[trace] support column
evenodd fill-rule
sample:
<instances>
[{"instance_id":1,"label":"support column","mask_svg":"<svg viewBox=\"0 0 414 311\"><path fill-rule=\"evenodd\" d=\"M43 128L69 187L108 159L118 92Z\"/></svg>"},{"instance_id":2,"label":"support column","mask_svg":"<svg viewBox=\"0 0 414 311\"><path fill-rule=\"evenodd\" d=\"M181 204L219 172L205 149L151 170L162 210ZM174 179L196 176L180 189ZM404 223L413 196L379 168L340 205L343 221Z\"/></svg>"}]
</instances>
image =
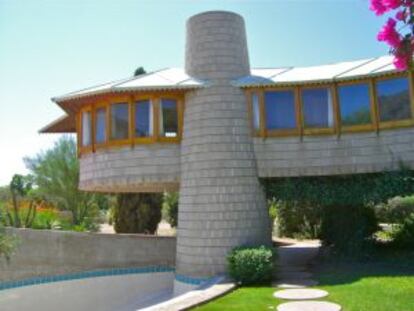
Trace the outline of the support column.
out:
<instances>
[{"instance_id":1,"label":"support column","mask_svg":"<svg viewBox=\"0 0 414 311\"><path fill-rule=\"evenodd\" d=\"M186 71L189 75L207 81L209 87L190 92L186 95L183 138L181 145L181 179L177 237L176 278L175 293L188 289L187 283L225 273L226 269L226 256L232 248L242 245L271 244L271 229L264 194L259 183L253 146L249 125L246 97L240 89L231 85L232 80L250 74L247 46L244 22L241 16L228 12L207 12L192 17L187 21Z\"/></svg>"}]
</instances>

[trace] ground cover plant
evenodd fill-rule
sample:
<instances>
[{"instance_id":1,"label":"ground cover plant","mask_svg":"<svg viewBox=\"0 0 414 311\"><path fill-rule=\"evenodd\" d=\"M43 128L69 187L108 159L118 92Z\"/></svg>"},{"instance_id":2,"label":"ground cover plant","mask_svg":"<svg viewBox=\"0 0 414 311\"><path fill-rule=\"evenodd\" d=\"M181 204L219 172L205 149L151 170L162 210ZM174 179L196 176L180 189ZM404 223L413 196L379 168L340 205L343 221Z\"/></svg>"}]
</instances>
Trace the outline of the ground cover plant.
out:
<instances>
[{"instance_id":1,"label":"ground cover plant","mask_svg":"<svg viewBox=\"0 0 414 311\"><path fill-rule=\"evenodd\" d=\"M414 290L414 268L412 264L414 257L414 252L396 252L387 248L381 248L370 261L359 261L339 260L335 257L323 260L314 272L320 283L316 288L326 290L331 294L323 300L338 303L343 307L343 311L387 311L391 310L406 311L414 311L414 301L412 297ZM283 302L272 297L275 287L268 286L239 288L227 295L193 310L207 311L236 310L246 311L276 310L277 305Z\"/></svg>"}]
</instances>

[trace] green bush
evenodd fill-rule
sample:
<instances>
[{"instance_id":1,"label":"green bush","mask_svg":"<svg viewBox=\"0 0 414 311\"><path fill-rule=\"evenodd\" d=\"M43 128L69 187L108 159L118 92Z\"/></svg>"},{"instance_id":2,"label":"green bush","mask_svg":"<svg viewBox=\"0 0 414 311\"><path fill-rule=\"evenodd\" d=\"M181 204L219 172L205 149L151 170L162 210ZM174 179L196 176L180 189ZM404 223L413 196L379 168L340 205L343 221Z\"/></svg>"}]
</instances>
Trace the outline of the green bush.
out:
<instances>
[{"instance_id":1,"label":"green bush","mask_svg":"<svg viewBox=\"0 0 414 311\"><path fill-rule=\"evenodd\" d=\"M302 239L315 239L320 237L321 224L322 220L322 210L320 205L311 205L296 201L294 202L279 202L277 205L277 218L278 232L280 237L281 236Z\"/></svg>"},{"instance_id":2,"label":"green bush","mask_svg":"<svg viewBox=\"0 0 414 311\"><path fill-rule=\"evenodd\" d=\"M177 227L178 221L178 214L179 196L178 192L165 192L163 198L163 218L173 227Z\"/></svg>"},{"instance_id":3,"label":"green bush","mask_svg":"<svg viewBox=\"0 0 414 311\"><path fill-rule=\"evenodd\" d=\"M161 219L162 198L162 194L156 193L130 193L126 194L119 194L117 197L117 204L115 208L113 216L114 228L117 233L139 233L154 234Z\"/></svg>"},{"instance_id":4,"label":"green bush","mask_svg":"<svg viewBox=\"0 0 414 311\"><path fill-rule=\"evenodd\" d=\"M236 281L244 285L259 284L271 281L274 268L275 255L275 251L271 248L263 246L259 247L238 247L232 250L227 258L229 275Z\"/></svg>"},{"instance_id":5,"label":"green bush","mask_svg":"<svg viewBox=\"0 0 414 311\"><path fill-rule=\"evenodd\" d=\"M350 256L359 256L364 254L364 252L373 240L373 235L378 229L378 225L375 213L372 207L363 206L341 205L334 206L328 206L324 208L323 213L321 231L321 238L324 244L329 246L333 246L336 252Z\"/></svg>"},{"instance_id":6,"label":"green bush","mask_svg":"<svg viewBox=\"0 0 414 311\"><path fill-rule=\"evenodd\" d=\"M406 196L404 197L398 196L388 200L386 203L380 204L374 207L378 218L381 222L389 223L402 224L414 211L414 196Z\"/></svg>"},{"instance_id":7,"label":"green bush","mask_svg":"<svg viewBox=\"0 0 414 311\"><path fill-rule=\"evenodd\" d=\"M397 247L399 248L406 249L414 249L414 214L410 214L403 222L403 223L394 228L394 229L391 233L391 235L393 239L392 244Z\"/></svg>"}]
</instances>

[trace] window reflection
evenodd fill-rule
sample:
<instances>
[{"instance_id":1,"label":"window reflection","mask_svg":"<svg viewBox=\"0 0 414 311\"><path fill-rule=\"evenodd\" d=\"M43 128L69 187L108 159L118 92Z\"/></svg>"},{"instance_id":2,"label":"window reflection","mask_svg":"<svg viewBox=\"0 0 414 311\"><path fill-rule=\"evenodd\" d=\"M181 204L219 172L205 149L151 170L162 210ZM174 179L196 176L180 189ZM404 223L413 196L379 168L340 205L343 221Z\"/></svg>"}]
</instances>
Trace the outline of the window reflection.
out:
<instances>
[{"instance_id":1,"label":"window reflection","mask_svg":"<svg viewBox=\"0 0 414 311\"><path fill-rule=\"evenodd\" d=\"M118 140L123 139L127 139L129 135L129 129L128 104L126 103L111 104L111 139Z\"/></svg>"},{"instance_id":2,"label":"window reflection","mask_svg":"<svg viewBox=\"0 0 414 311\"><path fill-rule=\"evenodd\" d=\"M260 129L260 114L259 97L257 93L252 93L252 108L253 128L256 132L257 131Z\"/></svg>"},{"instance_id":3,"label":"window reflection","mask_svg":"<svg viewBox=\"0 0 414 311\"><path fill-rule=\"evenodd\" d=\"M159 119L160 129L160 135L164 137L178 137L178 121L177 104L176 100L168 99L161 99L160 120Z\"/></svg>"},{"instance_id":4,"label":"window reflection","mask_svg":"<svg viewBox=\"0 0 414 311\"><path fill-rule=\"evenodd\" d=\"M341 119L341 123L343 126L347 126L369 124L371 123L370 98L369 92L369 88L368 84L365 83L361 84L356 84L343 86L339 86L338 89L339 102Z\"/></svg>"},{"instance_id":5,"label":"window reflection","mask_svg":"<svg viewBox=\"0 0 414 311\"><path fill-rule=\"evenodd\" d=\"M327 88L320 88L316 89L308 89L302 90L303 116L304 114L304 126L307 128L328 128L333 127L334 122L333 113L332 98L330 90Z\"/></svg>"},{"instance_id":6,"label":"window reflection","mask_svg":"<svg viewBox=\"0 0 414 311\"><path fill-rule=\"evenodd\" d=\"M293 91L271 91L269 92L265 92L265 96L266 122L266 128L270 130L287 129L292 129L296 128L295 96Z\"/></svg>"},{"instance_id":7,"label":"window reflection","mask_svg":"<svg viewBox=\"0 0 414 311\"><path fill-rule=\"evenodd\" d=\"M90 146L92 143L92 134L91 127L92 129L91 120L91 112L89 111L85 111L87 112L82 112L82 146Z\"/></svg>"},{"instance_id":8,"label":"window reflection","mask_svg":"<svg viewBox=\"0 0 414 311\"><path fill-rule=\"evenodd\" d=\"M140 100L135 103L135 137L147 137L153 135L153 111L151 103L149 100Z\"/></svg>"},{"instance_id":9,"label":"window reflection","mask_svg":"<svg viewBox=\"0 0 414 311\"><path fill-rule=\"evenodd\" d=\"M96 110L96 115L95 134L95 139L96 143L104 143L106 140L106 109L107 108L103 107Z\"/></svg>"},{"instance_id":10,"label":"window reflection","mask_svg":"<svg viewBox=\"0 0 414 311\"><path fill-rule=\"evenodd\" d=\"M393 79L378 81L376 85L377 87L377 94L379 109L380 122L389 121L402 120L411 118L410 96L409 93L409 83L407 78L396 78L398 79Z\"/></svg>"}]
</instances>

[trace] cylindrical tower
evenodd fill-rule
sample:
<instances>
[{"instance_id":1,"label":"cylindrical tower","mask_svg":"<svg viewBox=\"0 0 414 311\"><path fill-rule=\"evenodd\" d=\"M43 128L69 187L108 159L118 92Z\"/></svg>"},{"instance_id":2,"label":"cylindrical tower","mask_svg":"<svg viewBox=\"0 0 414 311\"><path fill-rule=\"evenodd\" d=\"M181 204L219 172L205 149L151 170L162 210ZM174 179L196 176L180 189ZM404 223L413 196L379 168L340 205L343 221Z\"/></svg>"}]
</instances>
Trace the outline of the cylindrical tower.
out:
<instances>
[{"instance_id":1,"label":"cylindrical tower","mask_svg":"<svg viewBox=\"0 0 414 311\"><path fill-rule=\"evenodd\" d=\"M259 183L251 133L249 127L246 98L240 89L231 85L231 80L250 74L245 28L243 18L235 13L215 11L203 13L192 17L187 21L186 72L193 77L206 80L208 87L187 93L185 103L184 130L181 148L181 178L177 237L176 278L176 292L181 279L190 278L207 278L226 271L226 256L233 247L245 244L264 244L269 245L271 241L270 224L263 191Z\"/></svg>"}]
</instances>

